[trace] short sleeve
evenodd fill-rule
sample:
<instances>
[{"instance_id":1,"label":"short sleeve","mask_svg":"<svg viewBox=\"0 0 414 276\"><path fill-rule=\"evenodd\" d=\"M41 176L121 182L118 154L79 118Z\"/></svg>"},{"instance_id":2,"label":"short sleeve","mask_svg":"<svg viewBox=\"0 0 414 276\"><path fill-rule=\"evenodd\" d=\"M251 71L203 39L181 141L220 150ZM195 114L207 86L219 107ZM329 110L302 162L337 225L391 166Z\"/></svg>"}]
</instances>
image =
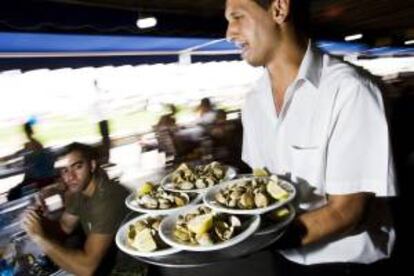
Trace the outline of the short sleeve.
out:
<instances>
[{"instance_id":1,"label":"short sleeve","mask_svg":"<svg viewBox=\"0 0 414 276\"><path fill-rule=\"evenodd\" d=\"M353 80L342 83L347 83L346 87L339 89L345 89L339 92L343 99L335 120L330 137L327 150L326 191L329 194L345 194L361 192L370 192L374 193L378 196L395 196L392 156L387 123L385 117L381 94L377 87L370 83L367 84Z\"/></svg>"},{"instance_id":2,"label":"short sleeve","mask_svg":"<svg viewBox=\"0 0 414 276\"><path fill-rule=\"evenodd\" d=\"M114 234L118 229L126 214L126 210L124 202L126 195L126 191L120 186L115 190L105 194L105 199L100 201L100 202L94 211L94 215L91 219L92 223L90 232L94 233L107 234ZM109 185L120 185L118 184L112 183Z\"/></svg>"},{"instance_id":3,"label":"short sleeve","mask_svg":"<svg viewBox=\"0 0 414 276\"><path fill-rule=\"evenodd\" d=\"M81 215L80 214L80 210L81 198L80 194L76 193L75 194L69 195L67 199L67 201L65 205L65 212L69 212L67 213L77 216Z\"/></svg>"}]
</instances>

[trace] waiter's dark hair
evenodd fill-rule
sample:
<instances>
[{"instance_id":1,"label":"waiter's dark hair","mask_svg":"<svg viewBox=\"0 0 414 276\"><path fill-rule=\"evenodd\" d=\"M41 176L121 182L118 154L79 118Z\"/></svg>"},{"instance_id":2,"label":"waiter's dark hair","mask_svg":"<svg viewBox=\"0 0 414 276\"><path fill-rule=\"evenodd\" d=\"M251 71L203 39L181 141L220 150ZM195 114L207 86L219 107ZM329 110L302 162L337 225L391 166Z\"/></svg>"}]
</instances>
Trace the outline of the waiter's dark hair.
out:
<instances>
[{"instance_id":1,"label":"waiter's dark hair","mask_svg":"<svg viewBox=\"0 0 414 276\"><path fill-rule=\"evenodd\" d=\"M74 142L66 146L57 154L57 158L59 158L76 151L81 153L83 157L89 161L96 160L97 158L97 154L95 149L91 146L82 143L76 142Z\"/></svg>"},{"instance_id":2,"label":"waiter's dark hair","mask_svg":"<svg viewBox=\"0 0 414 276\"><path fill-rule=\"evenodd\" d=\"M309 33L310 27L310 4L311 0L290 0L290 15L293 23L297 31L304 33ZM253 0L262 7L267 10L273 2L275 0Z\"/></svg>"}]
</instances>

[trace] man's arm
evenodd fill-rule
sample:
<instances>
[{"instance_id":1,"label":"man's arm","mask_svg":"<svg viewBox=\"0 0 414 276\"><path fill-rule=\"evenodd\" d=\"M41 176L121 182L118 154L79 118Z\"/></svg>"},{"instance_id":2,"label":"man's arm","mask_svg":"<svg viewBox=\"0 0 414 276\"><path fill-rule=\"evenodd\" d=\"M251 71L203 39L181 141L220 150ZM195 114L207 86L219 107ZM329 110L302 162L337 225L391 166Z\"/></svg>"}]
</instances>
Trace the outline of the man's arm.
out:
<instances>
[{"instance_id":1,"label":"man's arm","mask_svg":"<svg viewBox=\"0 0 414 276\"><path fill-rule=\"evenodd\" d=\"M301 238L301 244L306 245L316 243L328 239L334 238L352 231L360 224L364 216L365 211L368 206L369 199L372 195L369 193L354 193L356 194L340 195L329 195L327 205L324 206L318 209L301 214L297 219L299 224L304 227L304 232Z\"/></svg>"},{"instance_id":2,"label":"man's arm","mask_svg":"<svg viewBox=\"0 0 414 276\"><path fill-rule=\"evenodd\" d=\"M39 215L33 210L28 209L26 212L22 222L22 227L31 238L43 251L46 254L61 268L71 273L78 275L92 275L98 266L101 260L112 243L113 235L107 234L99 234L95 233L89 234L82 250L68 249L53 241L46 237L42 228Z\"/></svg>"},{"instance_id":3,"label":"man's arm","mask_svg":"<svg viewBox=\"0 0 414 276\"><path fill-rule=\"evenodd\" d=\"M66 271L78 275L93 275L94 272L99 265L103 257L106 253L111 244L113 239L113 235L92 233L88 235L88 236L83 249L79 250L69 249L62 246L55 242L43 237L39 238L37 242L41 249L60 267Z\"/></svg>"}]
</instances>

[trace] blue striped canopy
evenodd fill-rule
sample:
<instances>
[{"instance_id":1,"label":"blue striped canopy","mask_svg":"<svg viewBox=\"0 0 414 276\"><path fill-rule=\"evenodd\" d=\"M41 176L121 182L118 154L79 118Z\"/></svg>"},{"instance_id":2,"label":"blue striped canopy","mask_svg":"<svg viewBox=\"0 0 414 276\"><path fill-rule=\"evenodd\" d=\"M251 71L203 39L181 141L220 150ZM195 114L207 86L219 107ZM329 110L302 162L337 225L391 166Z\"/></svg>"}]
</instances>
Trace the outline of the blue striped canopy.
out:
<instances>
[{"instance_id":1,"label":"blue striped canopy","mask_svg":"<svg viewBox=\"0 0 414 276\"><path fill-rule=\"evenodd\" d=\"M234 44L222 39L169 37L137 36L103 35L62 34L0 32L0 70L13 69L31 69L44 67L49 68L95 66L152 63L178 62L178 55L184 52L191 52L193 62L200 62L216 60L229 60L240 59L237 48ZM352 54L364 57L369 57L407 55L414 55L414 48L410 47L398 48L393 47L379 48L370 48L367 44L327 41L317 41L317 45L323 50L336 55L345 55Z\"/></svg>"}]
</instances>

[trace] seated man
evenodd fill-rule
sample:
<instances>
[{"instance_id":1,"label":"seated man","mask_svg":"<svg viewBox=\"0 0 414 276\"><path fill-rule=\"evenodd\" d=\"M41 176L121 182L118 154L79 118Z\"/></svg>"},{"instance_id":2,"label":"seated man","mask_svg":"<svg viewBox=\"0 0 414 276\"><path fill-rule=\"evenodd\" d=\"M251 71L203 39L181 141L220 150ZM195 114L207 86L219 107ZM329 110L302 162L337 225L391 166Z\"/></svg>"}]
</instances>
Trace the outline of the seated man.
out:
<instances>
[{"instance_id":1,"label":"seated man","mask_svg":"<svg viewBox=\"0 0 414 276\"><path fill-rule=\"evenodd\" d=\"M59 168L62 179L66 186L70 195L65 203L66 208L60 220L60 226L66 234L71 234L79 223L82 227L86 237L82 250L67 248L52 240L47 234L41 223L41 218L34 208L27 210L22 221L22 226L33 241L61 268L76 275L103 275L109 272L109 268L104 268L101 264L109 265L107 261L102 260L110 254L113 248L114 235L125 214L124 200L128 192L123 187L109 179L105 172L96 165L96 158L89 146L78 143L73 143L66 147L55 162L55 167ZM113 255L108 261L115 261Z\"/></svg>"}]
</instances>

